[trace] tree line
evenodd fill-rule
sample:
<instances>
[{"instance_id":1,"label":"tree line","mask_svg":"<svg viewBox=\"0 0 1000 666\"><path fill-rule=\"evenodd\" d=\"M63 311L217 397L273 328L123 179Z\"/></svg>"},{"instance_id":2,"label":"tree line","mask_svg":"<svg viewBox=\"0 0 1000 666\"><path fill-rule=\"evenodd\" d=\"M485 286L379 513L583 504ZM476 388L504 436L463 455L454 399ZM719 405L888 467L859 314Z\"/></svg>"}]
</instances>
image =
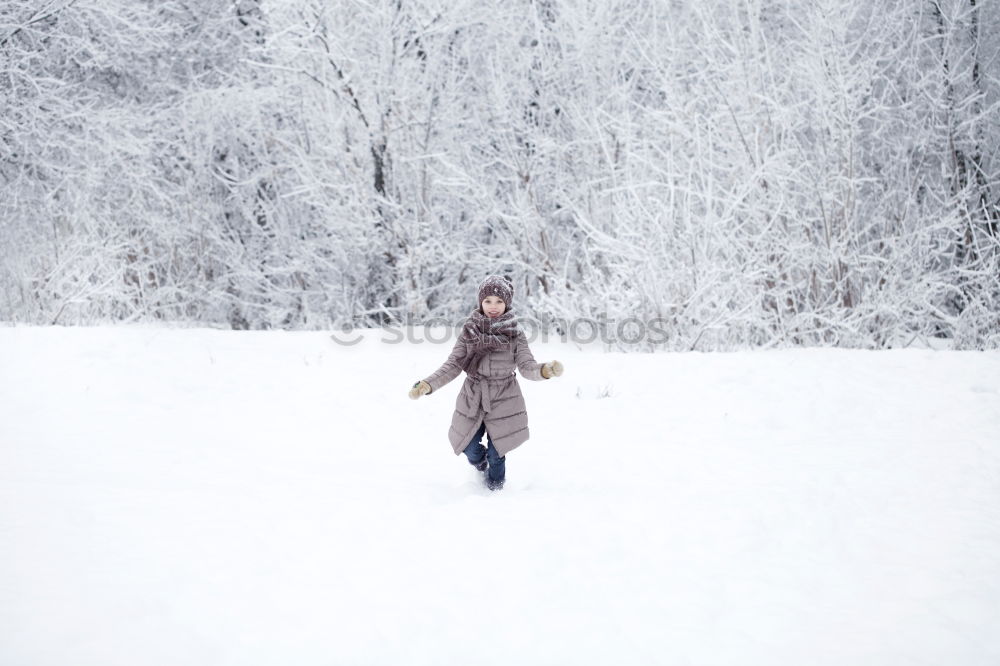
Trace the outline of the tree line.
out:
<instances>
[{"instance_id":1,"label":"tree line","mask_svg":"<svg viewBox=\"0 0 1000 666\"><path fill-rule=\"evenodd\" d=\"M460 318L472 307L477 283L487 273L505 273L515 282L516 304L525 315L557 319L638 317L665 322L669 349L820 345L883 348L942 337L958 348L1000 348L1000 6L980 0L817 0L813 2L698 0L232 0L7 0L0 10L0 320L46 324L160 321L249 329L372 326Z\"/></svg>"}]
</instances>

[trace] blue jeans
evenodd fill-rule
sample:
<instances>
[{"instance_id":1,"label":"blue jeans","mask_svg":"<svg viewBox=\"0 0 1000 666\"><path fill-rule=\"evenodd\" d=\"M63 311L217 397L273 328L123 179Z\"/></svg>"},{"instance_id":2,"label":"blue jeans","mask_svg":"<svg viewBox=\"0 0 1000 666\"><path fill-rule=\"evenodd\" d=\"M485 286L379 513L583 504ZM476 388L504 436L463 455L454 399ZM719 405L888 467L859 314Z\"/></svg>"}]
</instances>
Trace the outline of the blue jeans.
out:
<instances>
[{"instance_id":1,"label":"blue jeans","mask_svg":"<svg viewBox=\"0 0 1000 666\"><path fill-rule=\"evenodd\" d=\"M471 464L478 465L483 461L484 457L488 458L489 465L487 475L491 481L498 482L505 478L505 457L499 455L487 431L483 422L463 451ZM484 447L481 443L482 438L485 433L487 437L488 446Z\"/></svg>"}]
</instances>

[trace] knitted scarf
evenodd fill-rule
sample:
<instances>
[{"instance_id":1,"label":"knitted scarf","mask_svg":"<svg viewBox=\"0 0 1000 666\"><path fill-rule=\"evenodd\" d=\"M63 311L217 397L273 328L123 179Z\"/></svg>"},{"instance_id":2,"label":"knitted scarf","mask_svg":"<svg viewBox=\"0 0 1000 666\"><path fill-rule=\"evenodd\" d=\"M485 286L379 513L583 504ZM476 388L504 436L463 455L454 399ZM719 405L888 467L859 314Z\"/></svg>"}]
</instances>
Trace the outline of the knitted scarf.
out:
<instances>
[{"instance_id":1,"label":"knitted scarf","mask_svg":"<svg viewBox=\"0 0 1000 666\"><path fill-rule=\"evenodd\" d=\"M466 354L463 358L462 363L463 368L468 375L474 378L479 378L478 365L482 358L491 351L507 348L511 348L519 332L519 328L516 316L513 310L507 310L496 318L491 318L478 310L473 311L465 323L461 335L466 344Z\"/></svg>"}]
</instances>

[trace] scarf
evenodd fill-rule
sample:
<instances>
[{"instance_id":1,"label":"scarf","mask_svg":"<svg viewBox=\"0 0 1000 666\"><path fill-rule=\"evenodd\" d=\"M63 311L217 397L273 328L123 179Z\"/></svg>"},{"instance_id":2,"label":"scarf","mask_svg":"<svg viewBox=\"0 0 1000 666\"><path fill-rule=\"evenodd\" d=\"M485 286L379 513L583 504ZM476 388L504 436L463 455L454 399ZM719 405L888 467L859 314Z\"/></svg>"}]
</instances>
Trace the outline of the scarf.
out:
<instances>
[{"instance_id":1,"label":"scarf","mask_svg":"<svg viewBox=\"0 0 1000 666\"><path fill-rule=\"evenodd\" d=\"M520 331L514 310L507 310L496 318L492 318L482 313L477 309L472 312L463 327L461 337L466 344L466 353L462 360L462 367L469 376L475 379L480 379L477 369L482 358L491 351L512 347Z\"/></svg>"}]
</instances>

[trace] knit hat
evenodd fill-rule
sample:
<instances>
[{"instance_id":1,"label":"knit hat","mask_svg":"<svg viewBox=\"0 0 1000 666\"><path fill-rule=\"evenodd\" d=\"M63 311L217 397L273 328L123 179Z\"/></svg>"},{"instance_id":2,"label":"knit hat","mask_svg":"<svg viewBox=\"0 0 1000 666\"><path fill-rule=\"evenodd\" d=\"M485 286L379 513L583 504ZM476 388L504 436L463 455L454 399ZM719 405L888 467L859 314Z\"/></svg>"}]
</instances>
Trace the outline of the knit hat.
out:
<instances>
[{"instance_id":1,"label":"knit hat","mask_svg":"<svg viewBox=\"0 0 1000 666\"><path fill-rule=\"evenodd\" d=\"M478 294L478 300L477 304L481 307L482 302L489 296L495 296L501 299L505 304L507 310L511 308L513 293L513 287L512 283L506 276L494 275L490 275L480 284Z\"/></svg>"}]
</instances>

